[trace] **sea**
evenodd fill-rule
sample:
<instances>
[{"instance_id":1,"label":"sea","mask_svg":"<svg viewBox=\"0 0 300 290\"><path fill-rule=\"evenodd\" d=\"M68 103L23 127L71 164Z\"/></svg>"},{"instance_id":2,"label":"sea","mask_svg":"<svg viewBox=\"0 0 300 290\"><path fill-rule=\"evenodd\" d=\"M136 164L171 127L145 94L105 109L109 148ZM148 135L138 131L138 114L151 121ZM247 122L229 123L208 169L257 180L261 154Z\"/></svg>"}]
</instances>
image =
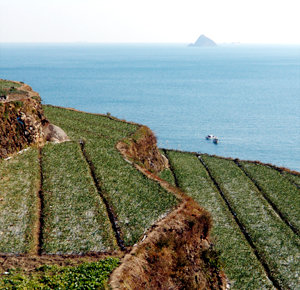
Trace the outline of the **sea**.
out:
<instances>
[{"instance_id":1,"label":"sea","mask_svg":"<svg viewBox=\"0 0 300 290\"><path fill-rule=\"evenodd\" d=\"M88 112L110 114L119 118L144 124L150 127L155 133L160 147L211 154L250 160L256 160L300 171L300 46L268 45L222 45L212 48L189 47L185 44L98 44L84 43L62 44L2 44L0 46L0 78L22 81L27 83L40 93L43 103L74 108ZM204 138L210 133L220 138L218 145Z\"/></svg>"}]
</instances>

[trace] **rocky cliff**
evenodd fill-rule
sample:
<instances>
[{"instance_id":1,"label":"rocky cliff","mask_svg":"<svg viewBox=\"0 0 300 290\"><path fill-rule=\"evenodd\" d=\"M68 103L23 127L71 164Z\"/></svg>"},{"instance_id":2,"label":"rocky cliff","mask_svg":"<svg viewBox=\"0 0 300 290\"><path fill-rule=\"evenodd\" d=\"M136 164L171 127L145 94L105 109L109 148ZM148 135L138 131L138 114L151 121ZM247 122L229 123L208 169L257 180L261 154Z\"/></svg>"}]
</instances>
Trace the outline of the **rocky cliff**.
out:
<instances>
[{"instance_id":1,"label":"rocky cliff","mask_svg":"<svg viewBox=\"0 0 300 290\"><path fill-rule=\"evenodd\" d=\"M22 83L3 80L0 79L0 158L6 158L10 155L32 145L41 146L47 141L55 141L60 142L68 139L65 133L59 130L59 128L49 123L49 122L44 115L41 103L41 99L38 93L33 91L31 87Z\"/></svg>"}]
</instances>

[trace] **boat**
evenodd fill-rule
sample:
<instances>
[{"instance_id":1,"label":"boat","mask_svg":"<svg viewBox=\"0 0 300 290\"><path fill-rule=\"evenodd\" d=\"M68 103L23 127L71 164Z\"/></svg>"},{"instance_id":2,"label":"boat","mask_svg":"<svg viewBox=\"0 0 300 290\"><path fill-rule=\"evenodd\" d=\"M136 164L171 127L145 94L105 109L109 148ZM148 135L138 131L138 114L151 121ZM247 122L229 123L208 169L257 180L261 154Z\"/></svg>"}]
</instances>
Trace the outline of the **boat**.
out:
<instances>
[{"instance_id":1,"label":"boat","mask_svg":"<svg viewBox=\"0 0 300 290\"><path fill-rule=\"evenodd\" d=\"M206 140L212 140L214 144L218 144L219 142L219 138L218 137L211 134L206 136Z\"/></svg>"},{"instance_id":2,"label":"boat","mask_svg":"<svg viewBox=\"0 0 300 290\"><path fill-rule=\"evenodd\" d=\"M207 135L206 138L208 140L210 140L218 137L215 136L213 135Z\"/></svg>"},{"instance_id":3,"label":"boat","mask_svg":"<svg viewBox=\"0 0 300 290\"><path fill-rule=\"evenodd\" d=\"M214 145L215 144L218 144L219 142L219 140L216 136L213 140Z\"/></svg>"}]
</instances>

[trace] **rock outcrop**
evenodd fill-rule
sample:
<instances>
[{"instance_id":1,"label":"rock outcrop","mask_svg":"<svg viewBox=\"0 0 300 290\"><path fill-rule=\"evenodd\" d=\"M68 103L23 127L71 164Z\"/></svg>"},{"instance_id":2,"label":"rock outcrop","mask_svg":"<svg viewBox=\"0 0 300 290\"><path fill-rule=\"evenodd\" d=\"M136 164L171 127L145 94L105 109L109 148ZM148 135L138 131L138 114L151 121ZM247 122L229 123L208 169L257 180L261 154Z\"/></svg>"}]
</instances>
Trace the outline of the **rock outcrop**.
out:
<instances>
[{"instance_id":1,"label":"rock outcrop","mask_svg":"<svg viewBox=\"0 0 300 290\"><path fill-rule=\"evenodd\" d=\"M47 141L62 142L68 140L67 135L61 129L54 125L50 124L44 115L41 103L41 99L38 93L33 91L30 86L22 83L0 80L1 89L0 108L0 158L6 158L10 155L32 145L41 146Z\"/></svg>"},{"instance_id":2,"label":"rock outcrop","mask_svg":"<svg viewBox=\"0 0 300 290\"><path fill-rule=\"evenodd\" d=\"M59 127L48 122L43 127L44 138L47 142L48 141L56 143L59 143L67 141L71 141L70 140L65 132Z\"/></svg>"},{"instance_id":3,"label":"rock outcrop","mask_svg":"<svg viewBox=\"0 0 300 290\"><path fill-rule=\"evenodd\" d=\"M127 159L129 161L140 165L151 172L158 173L164 169L169 167L168 161L164 155L160 154L157 146L157 142L156 138L154 134L149 128L145 126L141 126L130 138L123 139L117 146L119 151L123 152Z\"/></svg>"}]
</instances>

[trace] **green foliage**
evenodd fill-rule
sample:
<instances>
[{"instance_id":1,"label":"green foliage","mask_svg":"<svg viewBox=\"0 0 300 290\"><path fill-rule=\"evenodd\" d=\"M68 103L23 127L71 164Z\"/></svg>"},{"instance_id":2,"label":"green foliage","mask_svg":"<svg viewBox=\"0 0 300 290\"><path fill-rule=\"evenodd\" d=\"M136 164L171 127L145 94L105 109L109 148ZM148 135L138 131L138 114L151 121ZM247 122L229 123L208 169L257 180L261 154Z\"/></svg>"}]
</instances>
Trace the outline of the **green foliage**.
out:
<instances>
[{"instance_id":1,"label":"green foliage","mask_svg":"<svg viewBox=\"0 0 300 290\"><path fill-rule=\"evenodd\" d=\"M270 200L273 202L287 220L300 232L300 195L299 189L283 176L276 170L270 167L252 163L248 162L241 162L244 169L259 186Z\"/></svg>"},{"instance_id":2,"label":"green foliage","mask_svg":"<svg viewBox=\"0 0 300 290\"><path fill-rule=\"evenodd\" d=\"M235 222L232 216L205 169L196 156L190 153L184 153L172 151L167 151L168 158L173 169L180 187L211 213L213 220L212 236L217 252L220 252L220 263L223 264L224 270L230 281L232 289L257 289L272 288L272 284L268 279L263 268L260 264L247 241L242 234L238 226Z\"/></svg>"},{"instance_id":3,"label":"green foliage","mask_svg":"<svg viewBox=\"0 0 300 290\"><path fill-rule=\"evenodd\" d=\"M37 194L39 186L39 176L38 153L36 149L31 149L7 161L0 161L0 253L27 253L31 251L33 247L33 232L37 217Z\"/></svg>"},{"instance_id":4,"label":"green foliage","mask_svg":"<svg viewBox=\"0 0 300 290\"><path fill-rule=\"evenodd\" d=\"M119 259L115 258L107 258L107 259L91 263L84 263L78 266L74 267L69 266L67 267L52 266L44 265L28 276L21 272L10 271L8 275L0 278L0 285L1 289L107 289L108 285L107 283L110 273L119 265Z\"/></svg>"},{"instance_id":5,"label":"green foliage","mask_svg":"<svg viewBox=\"0 0 300 290\"><path fill-rule=\"evenodd\" d=\"M44 109L47 117L55 124L61 127L73 140L78 141L81 139L85 140L85 149L89 158L94 165L96 177L101 187L102 193L108 201L118 219L118 225L120 226L126 246L132 245L137 242L145 230L151 226L158 218L169 211L176 205L177 201L175 197L163 189L155 182L148 179L131 165L126 162L115 147L117 142L129 136L137 130L138 126L119 121L103 116L81 113L73 111L45 106Z\"/></svg>"},{"instance_id":6,"label":"green foliage","mask_svg":"<svg viewBox=\"0 0 300 290\"><path fill-rule=\"evenodd\" d=\"M43 240L43 250L47 253L79 253L92 251L97 252L115 250L117 246L111 226L107 215L105 206L102 201L95 187L86 162L82 155L78 144L70 142L59 144L47 144L42 151L43 176L44 178L43 184L44 206L43 213L44 217Z\"/></svg>"},{"instance_id":7,"label":"green foliage","mask_svg":"<svg viewBox=\"0 0 300 290\"><path fill-rule=\"evenodd\" d=\"M259 254L266 262L272 273L272 275L284 290L288 288L294 289L298 287L299 283L297 271L300 267L300 260L296 258L299 254L299 248L300 246L299 239L274 211L268 202L265 200L252 182L234 162L230 160L203 155L202 157L217 182L237 215L237 217L245 227L253 242Z\"/></svg>"},{"instance_id":8,"label":"green foliage","mask_svg":"<svg viewBox=\"0 0 300 290\"><path fill-rule=\"evenodd\" d=\"M11 89L11 87L15 87L16 88L22 86L19 84L11 81L1 80L0 81L0 90L7 89Z\"/></svg>"},{"instance_id":9,"label":"green foliage","mask_svg":"<svg viewBox=\"0 0 300 290\"><path fill-rule=\"evenodd\" d=\"M202 252L202 258L205 264L210 268L212 268L220 271L223 267L222 263L220 259L221 253L221 251L217 251L212 248L210 248Z\"/></svg>"},{"instance_id":10,"label":"green foliage","mask_svg":"<svg viewBox=\"0 0 300 290\"><path fill-rule=\"evenodd\" d=\"M23 102L21 101L14 101L13 104L14 104L16 108L20 108L23 107Z\"/></svg>"},{"instance_id":11,"label":"green foliage","mask_svg":"<svg viewBox=\"0 0 300 290\"><path fill-rule=\"evenodd\" d=\"M164 180L168 182L172 185L175 186L175 180L171 170L168 168L158 173L158 177L159 177Z\"/></svg>"},{"instance_id":12,"label":"green foliage","mask_svg":"<svg viewBox=\"0 0 300 290\"><path fill-rule=\"evenodd\" d=\"M300 187L300 175L296 175L291 173L285 172L283 172L283 176L284 176L293 183L298 186L298 190Z\"/></svg>"}]
</instances>

